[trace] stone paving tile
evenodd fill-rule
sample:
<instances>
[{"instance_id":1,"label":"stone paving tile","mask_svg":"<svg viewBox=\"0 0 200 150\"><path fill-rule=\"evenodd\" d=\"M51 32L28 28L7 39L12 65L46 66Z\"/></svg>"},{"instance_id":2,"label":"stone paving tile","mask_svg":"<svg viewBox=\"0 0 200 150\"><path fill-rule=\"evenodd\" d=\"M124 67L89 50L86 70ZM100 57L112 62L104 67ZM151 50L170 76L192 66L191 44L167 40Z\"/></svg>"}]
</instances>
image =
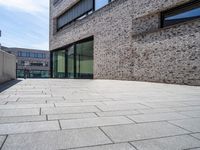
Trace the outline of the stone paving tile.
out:
<instances>
[{"instance_id":1,"label":"stone paving tile","mask_svg":"<svg viewBox=\"0 0 200 150\"><path fill-rule=\"evenodd\" d=\"M87 118L93 118L98 116L93 113L80 113L78 114L60 114L52 115L48 115L48 120L59 120L57 119L61 120L59 119L63 120L68 119L72 119Z\"/></svg>"},{"instance_id":2,"label":"stone paving tile","mask_svg":"<svg viewBox=\"0 0 200 150\"><path fill-rule=\"evenodd\" d=\"M177 111L170 108L153 108L151 109L143 109L137 110L138 112L146 114L151 114L164 113L176 112Z\"/></svg>"},{"instance_id":3,"label":"stone paving tile","mask_svg":"<svg viewBox=\"0 0 200 150\"><path fill-rule=\"evenodd\" d=\"M0 124L5 123L13 123L26 122L41 121L45 121L46 120L46 116L20 116L16 117L0 117Z\"/></svg>"},{"instance_id":4,"label":"stone paving tile","mask_svg":"<svg viewBox=\"0 0 200 150\"><path fill-rule=\"evenodd\" d=\"M40 110L38 107L37 109L35 108L33 109L10 109L0 110L0 117L16 116L28 116L35 115L39 115L40 111Z\"/></svg>"},{"instance_id":5,"label":"stone paving tile","mask_svg":"<svg viewBox=\"0 0 200 150\"><path fill-rule=\"evenodd\" d=\"M178 136L163 138L147 140L141 141L137 141L131 143L139 150L180 150L193 148L198 147L200 147L200 141L188 135L181 135L183 136Z\"/></svg>"},{"instance_id":6,"label":"stone paving tile","mask_svg":"<svg viewBox=\"0 0 200 150\"><path fill-rule=\"evenodd\" d=\"M23 133L29 133L34 132L47 131L56 130L60 130L60 128L58 122L59 121L43 121L41 122L34 122L18 123L1 124L0 125L0 135L12 134Z\"/></svg>"},{"instance_id":7,"label":"stone paving tile","mask_svg":"<svg viewBox=\"0 0 200 150\"><path fill-rule=\"evenodd\" d=\"M194 117L200 117L200 110L198 111L192 111L180 112L178 113L185 115L185 116Z\"/></svg>"},{"instance_id":8,"label":"stone paving tile","mask_svg":"<svg viewBox=\"0 0 200 150\"><path fill-rule=\"evenodd\" d=\"M200 110L200 106L189 106L185 107L180 107L172 108L173 110L180 111L189 111Z\"/></svg>"},{"instance_id":9,"label":"stone paving tile","mask_svg":"<svg viewBox=\"0 0 200 150\"><path fill-rule=\"evenodd\" d=\"M150 102L148 103L141 103L143 104L150 107L155 108L161 108L164 107L162 108L171 107L182 107L187 106L189 105L179 102Z\"/></svg>"},{"instance_id":10,"label":"stone paving tile","mask_svg":"<svg viewBox=\"0 0 200 150\"><path fill-rule=\"evenodd\" d=\"M50 107L54 107L54 105L52 104L17 104L11 105L13 104L8 104L6 105L0 105L0 109L13 109L28 108L41 108Z\"/></svg>"},{"instance_id":11,"label":"stone paving tile","mask_svg":"<svg viewBox=\"0 0 200 150\"><path fill-rule=\"evenodd\" d=\"M133 111L116 111L102 112L98 112L96 113L97 115L102 117L111 116L121 116L127 115L131 115L135 114L133 115L142 114L137 111L131 110Z\"/></svg>"},{"instance_id":12,"label":"stone paving tile","mask_svg":"<svg viewBox=\"0 0 200 150\"><path fill-rule=\"evenodd\" d=\"M121 143L119 144L112 144L99 146L89 147L81 148L73 149L69 149L72 150L137 150L129 144L127 143Z\"/></svg>"},{"instance_id":13,"label":"stone paving tile","mask_svg":"<svg viewBox=\"0 0 200 150\"><path fill-rule=\"evenodd\" d=\"M11 102L16 102L18 99L18 97L12 98L13 97L9 97L1 100L0 101Z\"/></svg>"},{"instance_id":14,"label":"stone paving tile","mask_svg":"<svg viewBox=\"0 0 200 150\"><path fill-rule=\"evenodd\" d=\"M111 142L100 129L96 128L89 128L85 129L65 130L60 131L48 132L35 133L29 134L25 134L9 135L2 149L3 150L37 150L48 150L65 149L83 147L88 146L92 146L111 143Z\"/></svg>"},{"instance_id":15,"label":"stone paving tile","mask_svg":"<svg viewBox=\"0 0 200 150\"><path fill-rule=\"evenodd\" d=\"M5 139L5 136L0 136L0 149Z\"/></svg>"},{"instance_id":16,"label":"stone paving tile","mask_svg":"<svg viewBox=\"0 0 200 150\"><path fill-rule=\"evenodd\" d=\"M150 108L140 104L121 104L119 105L97 105L97 107L104 111L109 111L124 110L128 110L141 109L145 109Z\"/></svg>"},{"instance_id":17,"label":"stone paving tile","mask_svg":"<svg viewBox=\"0 0 200 150\"><path fill-rule=\"evenodd\" d=\"M79 113L94 112L99 112L100 110L96 108L98 107L92 106L81 106L79 107L64 107L48 108L42 108L42 114L56 114L71 113Z\"/></svg>"},{"instance_id":18,"label":"stone paving tile","mask_svg":"<svg viewBox=\"0 0 200 150\"><path fill-rule=\"evenodd\" d=\"M200 133L195 133L197 134L191 134L192 136L198 138L200 141Z\"/></svg>"},{"instance_id":19,"label":"stone paving tile","mask_svg":"<svg viewBox=\"0 0 200 150\"><path fill-rule=\"evenodd\" d=\"M188 118L188 117L174 112L172 113L168 113L152 114L147 114L135 115L127 116L131 119L138 123L147 122L160 121L175 120Z\"/></svg>"},{"instance_id":20,"label":"stone paving tile","mask_svg":"<svg viewBox=\"0 0 200 150\"><path fill-rule=\"evenodd\" d=\"M117 125L122 124L126 124L133 123L132 121L127 118L126 118L122 116L120 117L106 117L90 118L82 119L66 120L60 120L61 128L64 129L82 128L95 127L100 126Z\"/></svg>"},{"instance_id":21,"label":"stone paving tile","mask_svg":"<svg viewBox=\"0 0 200 150\"><path fill-rule=\"evenodd\" d=\"M189 133L191 132L189 132L178 127L177 127L165 122L156 122L152 123L134 124L125 125L111 126L105 127L101 127L104 132L115 142L122 142L138 140L142 140L152 138L157 138L161 137L177 135Z\"/></svg>"},{"instance_id":22,"label":"stone paving tile","mask_svg":"<svg viewBox=\"0 0 200 150\"><path fill-rule=\"evenodd\" d=\"M100 105L103 103L101 102L84 102L78 103L80 102L75 103L71 103L67 102L63 103L64 102L60 103L55 103L55 106L58 107L71 106L91 106Z\"/></svg>"},{"instance_id":23,"label":"stone paving tile","mask_svg":"<svg viewBox=\"0 0 200 150\"><path fill-rule=\"evenodd\" d=\"M193 119L188 119L182 120L172 121L168 121L178 126L190 131L195 132L200 132L200 118L195 118Z\"/></svg>"}]
</instances>

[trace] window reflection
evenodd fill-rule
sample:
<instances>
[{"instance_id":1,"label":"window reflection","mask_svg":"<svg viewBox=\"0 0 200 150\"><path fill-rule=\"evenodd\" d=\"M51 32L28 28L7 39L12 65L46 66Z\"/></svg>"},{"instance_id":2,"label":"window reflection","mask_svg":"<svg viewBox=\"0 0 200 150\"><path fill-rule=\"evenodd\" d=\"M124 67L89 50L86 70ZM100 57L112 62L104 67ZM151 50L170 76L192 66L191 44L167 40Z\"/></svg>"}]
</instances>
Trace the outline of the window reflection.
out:
<instances>
[{"instance_id":1,"label":"window reflection","mask_svg":"<svg viewBox=\"0 0 200 150\"><path fill-rule=\"evenodd\" d=\"M179 23L195 19L200 17L200 2L194 1L196 2L189 3L178 7L178 8L170 10L166 12L163 12L162 15L163 16L162 19L162 27L163 27Z\"/></svg>"}]
</instances>

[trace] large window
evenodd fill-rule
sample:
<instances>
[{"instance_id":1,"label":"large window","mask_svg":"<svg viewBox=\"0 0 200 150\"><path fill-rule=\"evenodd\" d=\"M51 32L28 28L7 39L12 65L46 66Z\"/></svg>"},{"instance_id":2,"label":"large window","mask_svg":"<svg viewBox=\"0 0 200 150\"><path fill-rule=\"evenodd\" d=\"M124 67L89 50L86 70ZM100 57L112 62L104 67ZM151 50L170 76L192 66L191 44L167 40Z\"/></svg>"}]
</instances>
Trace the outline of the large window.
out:
<instances>
[{"instance_id":1,"label":"large window","mask_svg":"<svg viewBox=\"0 0 200 150\"><path fill-rule=\"evenodd\" d=\"M79 42L66 47L65 50L59 50L52 52L52 76L55 78L64 78L62 77L71 78L93 78L93 39L89 38L89 39L82 41L84 42ZM59 59L59 55L63 57Z\"/></svg>"},{"instance_id":2,"label":"large window","mask_svg":"<svg viewBox=\"0 0 200 150\"><path fill-rule=\"evenodd\" d=\"M162 18L161 23L161 27L164 27L172 25L183 22L195 19L200 18L200 1L198 0L194 0L196 1L193 1L189 3L183 5L161 13L161 20Z\"/></svg>"},{"instance_id":3,"label":"large window","mask_svg":"<svg viewBox=\"0 0 200 150\"><path fill-rule=\"evenodd\" d=\"M76 72L77 78L92 78L93 72L93 41L90 41L82 43L76 45Z\"/></svg>"},{"instance_id":4,"label":"large window","mask_svg":"<svg viewBox=\"0 0 200 150\"><path fill-rule=\"evenodd\" d=\"M64 78L65 76L65 50L59 50L61 51L54 52L53 55L53 77L58 78Z\"/></svg>"},{"instance_id":5,"label":"large window","mask_svg":"<svg viewBox=\"0 0 200 150\"><path fill-rule=\"evenodd\" d=\"M60 16L57 19L57 30L59 30L68 24L76 20L79 20L84 18L88 15L92 13L94 11L99 9L103 7L112 1L114 0L81 0L71 8L64 13Z\"/></svg>"},{"instance_id":6,"label":"large window","mask_svg":"<svg viewBox=\"0 0 200 150\"><path fill-rule=\"evenodd\" d=\"M103 7L109 3L110 2L112 1L110 0L95 0L95 10L97 10Z\"/></svg>"},{"instance_id":7,"label":"large window","mask_svg":"<svg viewBox=\"0 0 200 150\"><path fill-rule=\"evenodd\" d=\"M57 28L58 30L63 27L67 24L75 20L84 15L92 10L93 10L93 0L82 0L79 2L70 9L60 16L58 17L57 22Z\"/></svg>"}]
</instances>

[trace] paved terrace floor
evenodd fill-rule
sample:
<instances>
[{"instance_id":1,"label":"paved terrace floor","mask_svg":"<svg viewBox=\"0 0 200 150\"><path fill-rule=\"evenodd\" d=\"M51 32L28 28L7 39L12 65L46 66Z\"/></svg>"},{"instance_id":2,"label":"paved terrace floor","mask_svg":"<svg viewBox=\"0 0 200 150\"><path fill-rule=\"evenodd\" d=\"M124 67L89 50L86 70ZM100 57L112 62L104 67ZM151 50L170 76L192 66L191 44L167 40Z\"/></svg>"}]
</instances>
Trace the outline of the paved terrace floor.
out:
<instances>
[{"instance_id":1,"label":"paved terrace floor","mask_svg":"<svg viewBox=\"0 0 200 150\"><path fill-rule=\"evenodd\" d=\"M200 150L200 87L139 82L127 81L84 80L60 80L56 79L36 80L31 80L27 79L17 83L9 88L0 93L0 149L5 150L56 150L60 149L73 150L184 150L182 149Z\"/></svg>"}]
</instances>

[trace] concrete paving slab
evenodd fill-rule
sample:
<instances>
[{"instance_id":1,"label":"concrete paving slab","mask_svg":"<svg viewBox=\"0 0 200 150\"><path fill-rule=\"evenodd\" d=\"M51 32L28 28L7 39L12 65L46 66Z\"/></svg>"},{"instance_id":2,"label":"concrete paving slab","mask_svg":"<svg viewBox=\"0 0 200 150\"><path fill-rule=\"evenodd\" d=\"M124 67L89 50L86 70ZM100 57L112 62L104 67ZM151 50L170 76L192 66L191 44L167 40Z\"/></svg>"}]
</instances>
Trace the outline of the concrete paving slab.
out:
<instances>
[{"instance_id":1,"label":"concrete paving slab","mask_svg":"<svg viewBox=\"0 0 200 150\"><path fill-rule=\"evenodd\" d=\"M48 132L35 133L31 134L27 134L9 135L2 149L3 150L31 150L37 150L35 149L42 150L48 150L65 149L83 147L88 146L92 146L111 143L111 142L104 134L100 129L96 128L89 128L85 129L65 130L60 131Z\"/></svg>"},{"instance_id":2,"label":"concrete paving slab","mask_svg":"<svg viewBox=\"0 0 200 150\"><path fill-rule=\"evenodd\" d=\"M50 107L54 107L54 105L52 104L17 104L11 105L13 104L9 104L5 105L0 105L0 110L3 109L15 109L26 108L24 109L29 108L41 108Z\"/></svg>"},{"instance_id":3,"label":"concrete paving slab","mask_svg":"<svg viewBox=\"0 0 200 150\"><path fill-rule=\"evenodd\" d=\"M115 125L124 124L128 124L133 123L132 121L127 118L126 118L122 116L120 117L106 117L90 118L82 119L66 120L60 120L61 128L64 129L82 128L94 127L101 126Z\"/></svg>"},{"instance_id":4,"label":"concrete paving slab","mask_svg":"<svg viewBox=\"0 0 200 150\"><path fill-rule=\"evenodd\" d=\"M87 118L93 118L98 116L93 113L78 113L76 114L60 114L52 115L48 115L48 120L63 120L72 119Z\"/></svg>"},{"instance_id":5,"label":"concrete paving slab","mask_svg":"<svg viewBox=\"0 0 200 150\"><path fill-rule=\"evenodd\" d=\"M192 119L187 119L183 120L171 121L170 122L180 127L190 131L193 132L200 132L200 118L196 118Z\"/></svg>"},{"instance_id":6,"label":"concrete paving slab","mask_svg":"<svg viewBox=\"0 0 200 150\"><path fill-rule=\"evenodd\" d=\"M4 136L0 136L0 149L6 137Z\"/></svg>"},{"instance_id":7,"label":"concrete paving slab","mask_svg":"<svg viewBox=\"0 0 200 150\"><path fill-rule=\"evenodd\" d=\"M116 111L102 112L97 112L97 115L102 117L111 116L117 116L132 115L137 115L142 113L139 113L139 112L135 110L136 111L133 110L131 111Z\"/></svg>"},{"instance_id":8,"label":"concrete paving slab","mask_svg":"<svg viewBox=\"0 0 200 150\"><path fill-rule=\"evenodd\" d=\"M46 120L46 116L42 115L44 116L38 116L40 115L36 116L25 116L11 117L0 117L0 124L11 123L28 122L41 121L45 121Z\"/></svg>"},{"instance_id":9,"label":"concrete paving slab","mask_svg":"<svg viewBox=\"0 0 200 150\"><path fill-rule=\"evenodd\" d=\"M39 115L40 111L40 110L38 107L37 109L35 108L33 109L8 109L2 110L1 108L0 113L0 117L16 116L26 116L35 115Z\"/></svg>"},{"instance_id":10,"label":"concrete paving slab","mask_svg":"<svg viewBox=\"0 0 200 150\"><path fill-rule=\"evenodd\" d=\"M200 141L200 133L195 133L197 134L191 134L192 136L198 138Z\"/></svg>"},{"instance_id":11,"label":"concrete paving slab","mask_svg":"<svg viewBox=\"0 0 200 150\"><path fill-rule=\"evenodd\" d=\"M142 140L146 139L163 137L167 136L171 136L189 133L191 132L189 132L178 127L177 127L165 122L156 122L152 123L135 124L123 125L105 127L101 127L106 134L115 142L124 142L138 140Z\"/></svg>"},{"instance_id":12,"label":"concrete paving slab","mask_svg":"<svg viewBox=\"0 0 200 150\"><path fill-rule=\"evenodd\" d=\"M59 121L44 121L42 122L34 122L18 123L1 124L0 125L0 135L12 134L23 133L28 133L44 131L59 130L60 130L60 128L58 122Z\"/></svg>"},{"instance_id":13,"label":"concrete paving slab","mask_svg":"<svg viewBox=\"0 0 200 150\"><path fill-rule=\"evenodd\" d=\"M137 141L131 143L139 150L183 150L193 148L200 147L200 141L188 135L181 135L183 136L178 136L163 138L147 140L141 141Z\"/></svg>"},{"instance_id":14,"label":"concrete paving slab","mask_svg":"<svg viewBox=\"0 0 200 150\"><path fill-rule=\"evenodd\" d=\"M175 120L189 118L189 117L179 114L175 112L171 113L168 113L148 114L137 115L127 116L131 119L138 123L146 122L161 121Z\"/></svg>"},{"instance_id":15,"label":"concrete paving slab","mask_svg":"<svg viewBox=\"0 0 200 150\"><path fill-rule=\"evenodd\" d=\"M170 138L178 136L189 135L197 140L199 139L199 121L191 120L192 117L199 117L200 105L200 87L151 83L144 82L104 80L77 80L55 79L27 79L20 82L0 93L0 103L6 106L0 106L0 118L1 134L9 134L3 149L43 149L84 149L119 149L128 148L132 146L129 142L134 142L144 140L150 141L156 138L157 140L161 139ZM179 138L174 140L179 145L184 147L184 143L194 144L187 137L185 138ZM173 144L173 140L167 139L159 143L169 143L169 147ZM68 130L59 130L63 120L63 127ZM46 118L56 123L49 123ZM135 117L130 120L127 116ZM179 147L175 143L173 148ZM115 142L121 143L111 143L111 139ZM181 118L185 122L179 122ZM155 148L156 144L150 144ZM70 128L83 128L81 129L72 129ZM176 124L172 123L177 120Z\"/></svg>"},{"instance_id":16,"label":"concrete paving slab","mask_svg":"<svg viewBox=\"0 0 200 150\"><path fill-rule=\"evenodd\" d=\"M69 149L72 150L137 150L135 148L128 143L122 143L120 144L112 144L99 146L89 147L81 148L73 149Z\"/></svg>"},{"instance_id":17,"label":"concrete paving slab","mask_svg":"<svg viewBox=\"0 0 200 150\"><path fill-rule=\"evenodd\" d=\"M200 110L198 111L191 111L179 112L179 113L189 117L200 117Z\"/></svg>"},{"instance_id":18,"label":"concrete paving slab","mask_svg":"<svg viewBox=\"0 0 200 150\"><path fill-rule=\"evenodd\" d=\"M125 110L129 110L144 109L148 109L149 107L139 104L131 104L127 103L129 104L125 104L113 105L97 105L97 107L104 111L110 111Z\"/></svg>"},{"instance_id":19,"label":"concrete paving slab","mask_svg":"<svg viewBox=\"0 0 200 150\"><path fill-rule=\"evenodd\" d=\"M57 114L72 113L79 113L94 112L99 112L100 110L96 108L98 107L92 106L80 106L82 107L78 106L80 107L65 107L49 108L42 108L42 109L41 113L44 114Z\"/></svg>"}]
</instances>

